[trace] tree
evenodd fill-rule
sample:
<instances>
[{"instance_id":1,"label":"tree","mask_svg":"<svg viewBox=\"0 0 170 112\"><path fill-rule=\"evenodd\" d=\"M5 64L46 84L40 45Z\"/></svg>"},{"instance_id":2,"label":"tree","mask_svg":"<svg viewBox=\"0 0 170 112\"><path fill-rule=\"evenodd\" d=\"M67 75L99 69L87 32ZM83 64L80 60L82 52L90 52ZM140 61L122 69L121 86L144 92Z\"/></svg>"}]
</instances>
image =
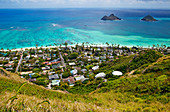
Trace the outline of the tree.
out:
<instances>
[{"instance_id":1,"label":"tree","mask_svg":"<svg viewBox=\"0 0 170 112\"><path fill-rule=\"evenodd\" d=\"M37 73L41 71L40 70L39 68L35 68L34 67L33 72Z\"/></svg>"},{"instance_id":2,"label":"tree","mask_svg":"<svg viewBox=\"0 0 170 112\"><path fill-rule=\"evenodd\" d=\"M69 59L76 59L78 57L78 53L74 53L76 52L72 53L71 53L69 57Z\"/></svg>"},{"instance_id":3,"label":"tree","mask_svg":"<svg viewBox=\"0 0 170 112\"><path fill-rule=\"evenodd\" d=\"M64 44L67 49L67 47L68 43L66 41Z\"/></svg>"},{"instance_id":4,"label":"tree","mask_svg":"<svg viewBox=\"0 0 170 112\"><path fill-rule=\"evenodd\" d=\"M62 78L66 78L70 76L71 76L71 73L66 71L65 71L62 76Z\"/></svg>"},{"instance_id":5,"label":"tree","mask_svg":"<svg viewBox=\"0 0 170 112\"><path fill-rule=\"evenodd\" d=\"M33 75L32 74L32 78L37 78L41 76L40 74L36 73Z\"/></svg>"}]
</instances>

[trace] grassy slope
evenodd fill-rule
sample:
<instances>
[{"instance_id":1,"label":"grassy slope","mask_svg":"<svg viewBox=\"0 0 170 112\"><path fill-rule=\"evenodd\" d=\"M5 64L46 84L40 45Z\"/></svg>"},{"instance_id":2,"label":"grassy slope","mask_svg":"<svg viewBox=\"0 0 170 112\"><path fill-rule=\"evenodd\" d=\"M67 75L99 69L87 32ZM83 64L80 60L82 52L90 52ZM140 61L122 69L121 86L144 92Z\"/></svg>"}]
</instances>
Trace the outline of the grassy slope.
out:
<instances>
[{"instance_id":1,"label":"grassy slope","mask_svg":"<svg viewBox=\"0 0 170 112\"><path fill-rule=\"evenodd\" d=\"M109 81L103 84L101 88L92 93L87 95L65 94L61 92L44 89L45 88L30 83L16 75L5 71L5 74L0 74L0 104L1 112L3 108L12 110L25 111L30 111L28 110L37 111L49 111L47 110L54 111L92 111L115 111L113 110L120 111L167 111L170 109L169 104L169 76L170 72L169 68L170 64L170 57L164 57L160 58L158 62L150 65L141 69L137 69L139 74L129 76L119 79L113 81ZM18 89L23 82L28 82L21 89L17 98L11 105L9 101L6 105L7 98L8 99L15 95ZM38 105L37 104L45 100L49 100L50 104L45 103ZM141 74L142 70L147 68L144 73L145 74Z\"/></svg>"}]
</instances>

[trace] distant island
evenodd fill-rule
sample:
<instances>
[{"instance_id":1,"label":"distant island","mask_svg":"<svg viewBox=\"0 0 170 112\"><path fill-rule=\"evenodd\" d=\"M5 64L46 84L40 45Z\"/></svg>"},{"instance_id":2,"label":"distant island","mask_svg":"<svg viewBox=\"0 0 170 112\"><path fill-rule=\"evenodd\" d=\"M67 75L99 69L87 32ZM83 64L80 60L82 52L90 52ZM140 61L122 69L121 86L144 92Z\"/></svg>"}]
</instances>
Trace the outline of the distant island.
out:
<instances>
[{"instance_id":1,"label":"distant island","mask_svg":"<svg viewBox=\"0 0 170 112\"><path fill-rule=\"evenodd\" d=\"M120 20L122 19L118 17L113 14L109 15L111 16L105 16L100 20Z\"/></svg>"},{"instance_id":2,"label":"distant island","mask_svg":"<svg viewBox=\"0 0 170 112\"><path fill-rule=\"evenodd\" d=\"M155 21L159 21L157 20L150 15L145 16L143 19L140 20L144 21L148 21L150 22Z\"/></svg>"}]
</instances>

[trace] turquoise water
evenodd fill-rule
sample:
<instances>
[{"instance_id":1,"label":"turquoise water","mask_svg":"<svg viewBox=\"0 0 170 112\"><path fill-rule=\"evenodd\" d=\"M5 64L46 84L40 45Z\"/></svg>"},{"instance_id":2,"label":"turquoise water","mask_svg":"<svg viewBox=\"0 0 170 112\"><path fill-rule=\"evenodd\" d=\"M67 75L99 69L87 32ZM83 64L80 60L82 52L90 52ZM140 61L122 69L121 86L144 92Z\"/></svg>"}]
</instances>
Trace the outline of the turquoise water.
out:
<instances>
[{"instance_id":1,"label":"turquoise water","mask_svg":"<svg viewBox=\"0 0 170 112\"><path fill-rule=\"evenodd\" d=\"M117 9L119 10L111 9L0 9L0 48L8 49L16 48L31 47L35 47L36 45L41 46L45 46L54 45L54 43L59 44L66 42L71 43L79 43L86 42L98 44L102 44L107 42L111 44L118 44L128 46L137 46L137 45L146 47L150 45L151 46L154 44L162 44L170 46L170 10L159 10L125 9ZM104 21L100 20L102 16L113 13L124 20L121 21ZM144 22L139 20L148 13L153 16L160 21L154 22Z\"/></svg>"}]
</instances>

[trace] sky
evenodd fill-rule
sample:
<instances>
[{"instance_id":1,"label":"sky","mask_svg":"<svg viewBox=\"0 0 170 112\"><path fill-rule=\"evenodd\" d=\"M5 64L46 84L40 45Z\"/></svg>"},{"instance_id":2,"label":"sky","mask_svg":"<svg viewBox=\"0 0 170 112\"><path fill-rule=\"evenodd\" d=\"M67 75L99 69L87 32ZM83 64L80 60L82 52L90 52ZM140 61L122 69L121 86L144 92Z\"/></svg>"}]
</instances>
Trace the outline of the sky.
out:
<instances>
[{"instance_id":1,"label":"sky","mask_svg":"<svg viewBox=\"0 0 170 112\"><path fill-rule=\"evenodd\" d=\"M0 8L139 8L156 9L170 9L170 0L0 0Z\"/></svg>"}]
</instances>

